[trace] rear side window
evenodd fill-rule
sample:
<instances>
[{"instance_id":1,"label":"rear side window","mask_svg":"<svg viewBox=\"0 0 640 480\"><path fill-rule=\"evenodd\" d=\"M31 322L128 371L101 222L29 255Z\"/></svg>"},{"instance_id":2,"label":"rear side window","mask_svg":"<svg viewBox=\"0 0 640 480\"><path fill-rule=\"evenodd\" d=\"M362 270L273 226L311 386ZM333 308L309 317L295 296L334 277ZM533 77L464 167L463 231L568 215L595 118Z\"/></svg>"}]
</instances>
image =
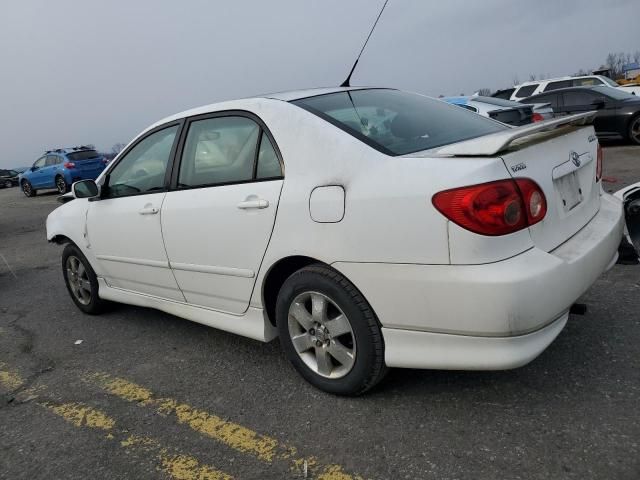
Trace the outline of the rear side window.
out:
<instances>
[{"instance_id":1,"label":"rear side window","mask_svg":"<svg viewBox=\"0 0 640 480\"><path fill-rule=\"evenodd\" d=\"M533 93L539 85L539 84L535 83L537 84L532 84L523 86L519 89L517 91L515 94L516 97L521 98L527 97L533 94Z\"/></svg>"},{"instance_id":2,"label":"rear side window","mask_svg":"<svg viewBox=\"0 0 640 480\"><path fill-rule=\"evenodd\" d=\"M381 89L365 89L344 91L296 100L292 103L320 117L370 146L385 154L394 156L407 154L438 147L501 131L507 128L491 120L458 107L420 95L393 90Z\"/></svg>"},{"instance_id":3,"label":"rear side window","mask_svg":"<svg viewBox=\"0 0 640 480\"><path fill-rule=\"evenodd\" d=\"M563 80L565 81L560 81L552 82L548 83L544 89L545 93L547 91L555 90L560 88L564 88L571 87L572 85L572 80Z\"/></svg>"},{"instance_id":4,"label":"rear side window","mask_svg":"<svg viewBox=\"0 0 640 480\"><path fill-rule=\"evenodd\" d=\"M74 162L98 157L100 155L94 150L82 150L84 151L73 152L66 155L69 160L70 161Z\"/></svg>"},{"instance_id":5,"label":"rear side window","mask_svg":"<svg viewBox=\"0 0 640 480\"><path fill-rule=\"evenodd\" d=\"M58 162L59 164L58 159L59 157L56 155L48 155L46 159L46 166L52 166L57 164Z\"/></svg>"},{"instance_id":6,"label":"rear side window","mask_svg":"<svg viewBox=\"0 0 640 480\"><path fill-rule=\"evenodd\" d=\"M564 105L568 107L577 106L587 106L591 104L595 99L595 95L594 97L590 92L567 92L563 93Z\"/></svg>"},{"instance_id":7,"label":"rear side window","mask_svg":"<svg viewBox=\"0 0 640 480\"><path fill-rule=\"evenodd\" d=\"M589 78L584 78L574 79L573 82L573 86L592 86L603 85L602 81L596 77L587 77Z\"/></svg>"},{"instance_id":8,"label":"rear side window","mask_svg":"<svg viewBox=\"0 0 640 480\"><path fill-rule=\"evenodd\" d=\"M502 90L495 92L492 96L492 97L497 98L508 100L512 98L511 97L515 89L504 89L506 90Z\"/></svg>"},{"instance_id":9,"label":"rear side window","mask_svg":"<svg viewBox=\"0 0 640 480\"><path fill-rule=\"evenodd\" d=\"M193 121L190 125L181 161L178 182L180 187L192 187L248 181L252 179L257 146L260 135L260 127L250 118L229 116Z\"/></svg>"},{"instance_id":10,"label":"rear side window","mask_svg":"<svg viewBox=\"0 0 640 480\"><path fill-rule=\"evenodd\" d=\"M258 158L256 178L261 179L280 177L282 176L282 169L278 157L272 144L267 135L262 131Z\"/></svg>"}]
</instances>

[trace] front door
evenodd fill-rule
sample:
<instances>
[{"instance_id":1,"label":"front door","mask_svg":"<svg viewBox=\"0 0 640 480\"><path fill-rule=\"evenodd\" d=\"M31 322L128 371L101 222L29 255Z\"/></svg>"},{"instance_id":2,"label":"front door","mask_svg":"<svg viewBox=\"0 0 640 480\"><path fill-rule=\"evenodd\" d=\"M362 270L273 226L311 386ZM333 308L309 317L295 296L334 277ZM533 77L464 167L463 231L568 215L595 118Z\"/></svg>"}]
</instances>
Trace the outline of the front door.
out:
<instances>
[{"instance_id":1,"label":"front door","mask_svg":"<svg viewBox=\"0 0 640 480\"><path fill-rule=\"evenodd\" d=\"M153 131L140 140L121 157L108 174L108 180L100 199L89 203L87 218L87 231L90 246L99 264L99 273L110 286L172 300L185 301L170 270L163 242L160 219L160 211L166 196L167 172L180 125L171 125Z\"/></svg>"},{"instance_id":2,"label":"front door","mask_svg":"<svg viewBox=\"0 0 640 480\"><path fill-rule=\"evenodd\" d=\"M266 130L252 117L235 115L219 116L190 120L176 180L176 189L168 193L162 208L162 226L165 243L171 267L188 303L232 313L243 313L247 309L257 275L271 235L283 181L280 159Z\"/></svg>"},{"instance_id":3,"label":"front door","mask_svg":"<svg viewBox=\"0 0 640 480\"><path fill-rule=\"evenodd\" d=\"M45 177L46 170L47 156L43 156L36 161L33 165L31 169L31 173L28 178L31 184L34 189L39 188L45 186Z\"/></svg>"}]
</instances>

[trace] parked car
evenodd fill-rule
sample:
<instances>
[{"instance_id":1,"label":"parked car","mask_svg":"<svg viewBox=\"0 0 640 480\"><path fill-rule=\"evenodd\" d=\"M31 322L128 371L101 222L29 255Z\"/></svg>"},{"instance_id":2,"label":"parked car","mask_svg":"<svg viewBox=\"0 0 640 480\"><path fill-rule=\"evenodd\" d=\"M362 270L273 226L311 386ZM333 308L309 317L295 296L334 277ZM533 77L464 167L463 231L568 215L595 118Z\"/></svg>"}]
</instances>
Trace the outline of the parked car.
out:
<instances>
[{"instance_id":1,"label":"parked car","mask_svg":"<svg viewBox=\"0 0 640 480\"><path fill-rule=\"evenodd\" d=\"M518 126L545 120L553 117L553 111L549 103L545 103L530 105L518 102L491 97L479 96L460 96L458 97L445 97L440 99L448 103L462 107L479 114L493 119L509 125Z\"/></svg>"},{"instance_id":2,"label":"parked car","mask_svg":"<svg viewBox=\"0 0 640 480\"><path fill-rule=\"evenodd\" d=\"M0 188L7 188L19 185L18 176L19 178L19 173L14 170L0 169Z\"/></svg>"},{"instance_id":3,"label":"parked car","mask_svg":"<svg viewBox=\"0 0 640 480\"><path fill-rule=\"evenodd\" d=\"M76 181L86 179L96 179L106 166L106 161L96 150L85 147L75 147L47 151L35 162L32 167L21 174L19 179L21 187L25 195L29 197L35 196L40 189L57 189L59 193L63 194L69 191L71 184Z\"/></svg>"},{"instance_id":4,"label":"parked car","mask_svg":"<svg viewBox=\"0 0 640 480\"><path fill-rule=\"evenodd\" d=\"M568 115L593 110L598 110L594 123L595 130L598 138L607 139L623 139L628 140L636 144L640 144L640 98L616 89L601 87L576 87L556 90L543 94L523 99L523 103L542 102L547 102L551 104L556 116Z\"/></svg>"},{"instance_id":5,"label":"parked car","mask_svg":"<svg viewBox=\"0 0 640 480\"><path fill-rule=\"evenodd\" d=\"M305 379L322 390L338 394L360 394L380 381L388 367L490 370L523 366L542 352L564 328L573 304L615 260L623 229L622 204L601 189L601 152L590 124L593 112L513 128L435 99L390 89L360 88L330 88L276 94L206 106L165 118L140 134L96 180L75 183L70 200L47 216L47 240L66 244L62 254L62 274L73 303L85 313L98 314L106 300L145 306L262 341L279 338L286 356Z\"/></svg>"},{"instance_id":6,"label":"parked car","mask_svg":"<svg viewBox=\"0 0 640 480\"><path fill-rule=\"evenodd\" d=\"M587 75L572 77L568 76L542 80L525 82L509 89L499 90L492 95L516 101L542 93L563 88L582 86L604 86L618 89L622 88L615 81L605 76L599 75ZM508 92L510 96L508 98L505 96Z\"/></svg>"},{"instance_id":7,"label":"parked car","mask_svg":"<svg viewBox=\"0 0 640 480\"><path fill-rule=\"evenodd\" d=\"M614 195L622 201L625 215L624 244L631 247L634 253L636 264L640 255L640 182L634 184L617 191Z\"/></svg>"}]
</instances>

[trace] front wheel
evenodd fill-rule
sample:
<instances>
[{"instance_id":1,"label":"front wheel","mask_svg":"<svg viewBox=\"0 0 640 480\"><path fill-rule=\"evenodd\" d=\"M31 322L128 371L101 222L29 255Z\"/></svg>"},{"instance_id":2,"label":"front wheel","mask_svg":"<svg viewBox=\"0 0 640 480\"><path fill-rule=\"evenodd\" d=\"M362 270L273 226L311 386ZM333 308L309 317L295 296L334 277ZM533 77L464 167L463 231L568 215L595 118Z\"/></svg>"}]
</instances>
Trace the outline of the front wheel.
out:
<instances>
[{"instance_id":1,"label":"front wheel","mask_svg":"<svg viewBox=\"0 0 640 480\"><path fill-rule=\"evenodd\" d=\"M103 312L106 302L98 297L98 283L96 275L88 261L77 246L70 243L64 248L62 256L62 263L63 277L68 291L73 301L79 309L88 314L97 314Z\"/></svg>"},{"instance_id":2,"label":"front wheel","mask_svg":"<svg viewBox=\"0 0 640 480\"><path fill-rule=\"evenodd\" d=\"M5 188L11 188L13 185L13 183L9 180L5 181L4 184Z\"/></svg>"},{"instance_id":3,"label":"front wheel","mask_svg":"<svg viewBox=\"0 0 640 480\"><path fill-rule=\"evenodd\" d=\"M23 180L22 185L22 189L25 196L30 197L35 197L37 192L36 191L28 180Z\"/></svg>"},{"instance_id":4,"label":"front wheel","mask_svg":"<svg viewBox=\"0 0 640 480\"><path fill-rule=\"evenodd\" d=\"M313 386L330 393L344 395L360 395L376 385L384 376L387 369L384 363L384 348L382 335L374 312L355 286L339 273L324 265L314 265L299 270L286 280L279 292L276 307L276 318L280 341L287 357L297 371Z\"/></svg>"},{"instance_id":5,"label":"front wheel","mask_svg":"<svg viewBox=\"0 0 640 480\"><path fill-rule=\"evenodd\" d=\"M629 125L629 129L628 136L630 141L636 145L640 145L640 115L636 115L636 117L632 118Z\"/></svg>"}]
</instances>

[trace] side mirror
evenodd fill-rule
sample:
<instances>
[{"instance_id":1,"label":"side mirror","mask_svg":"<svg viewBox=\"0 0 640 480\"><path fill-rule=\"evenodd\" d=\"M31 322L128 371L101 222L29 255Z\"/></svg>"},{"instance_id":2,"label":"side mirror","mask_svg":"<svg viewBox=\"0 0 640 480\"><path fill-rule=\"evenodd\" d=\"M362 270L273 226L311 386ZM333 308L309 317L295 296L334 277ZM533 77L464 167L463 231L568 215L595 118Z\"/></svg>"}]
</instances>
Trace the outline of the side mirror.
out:
<instances>
[{"instance_id":1,"label":"side mirror","mask_svg":"<svg viewBox=\"0 0 640 480\"><path fill-rule=\"evenodd\" d=\"M33 165L30 169L30 171L34 172L35 171L40 167L34 166Z\"/></svg>"},{"instance_id":2,"label":"side mirror","mask_svg":"<svg viewBox=\"0 0 640 480\"><path fill-rule=\"evenodd\" d=\"M81 180L73 183L72 188L72 193L75 198L91 198L99 196L99 190L98 186L94 180Z\"/></svg>"}]
</instances>

